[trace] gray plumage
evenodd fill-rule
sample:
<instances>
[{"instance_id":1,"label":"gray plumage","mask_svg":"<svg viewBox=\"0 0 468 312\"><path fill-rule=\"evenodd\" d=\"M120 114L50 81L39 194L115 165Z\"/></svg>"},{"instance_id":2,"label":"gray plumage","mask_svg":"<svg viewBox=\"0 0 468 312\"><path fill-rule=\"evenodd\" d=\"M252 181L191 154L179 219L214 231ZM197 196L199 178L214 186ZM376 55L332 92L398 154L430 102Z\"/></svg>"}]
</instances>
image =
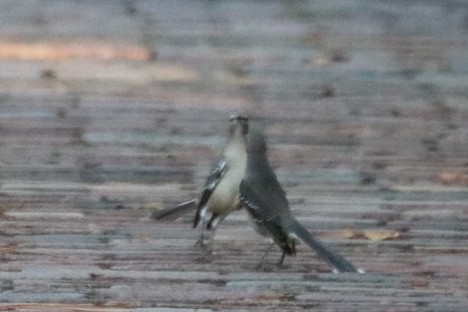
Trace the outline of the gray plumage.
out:
<instances>
[{"instance_id":1,"label":"gray plumage","mask_svg":"<svg viewBox=\"0 0 468 312\"><path fill-rule=\"evenodd\" d=\"M246 209L253 220L254 227L259 234L272 237L276 244L280 246L283 252L280 264L284 259L284 255L291 255L296 253L295 245L296 239L300 239L317 252L318 255L329 263L329 265L339 272L358 272L352 264L342 257L334 253L328 249L320 242L312 237L308 231L295 219L290 210L287 198L274 172L269 163L267 156L267 148L263 134L258 130L253 130L248 134L247 152L248 156L246 174L240 185L241 203Z\"/></svg>"}]
</instances>

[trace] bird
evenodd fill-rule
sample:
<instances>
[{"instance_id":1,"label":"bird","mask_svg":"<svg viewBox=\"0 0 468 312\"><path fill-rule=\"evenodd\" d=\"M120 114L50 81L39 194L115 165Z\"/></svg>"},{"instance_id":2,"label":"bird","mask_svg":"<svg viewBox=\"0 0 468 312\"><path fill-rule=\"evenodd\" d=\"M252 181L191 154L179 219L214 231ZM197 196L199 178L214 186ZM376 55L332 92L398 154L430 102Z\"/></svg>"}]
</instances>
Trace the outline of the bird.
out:
<instances>
[{"instance_id":1,"label":"bird","mask_svg":"<svg viewBox=\"0 0 468 312\"><path fill-rule=\"evenodd\" d=\"M334 272L361 272L361 269L356 269L354 265L341 256L331 251L309 233L296 219L291 212L286 195L277 178L269 162L267 155L267 145L262 131L258 129L252 129L247 136L247 166L245 174L240 184L240 200L252 222L251 223L258 234L265 236L270 236L277 245L282 249L282 253L279 265L282 265L286 255L292 255L296 254L296 241L301 240L311 248L332 267ZM261 266L266 254L262 257ZM273 245L266 251L268 252Z\"/></svg>"},{"instance_id":2,"label":"bird","mask_svg":"<svg viewBox=\"0 0 468 312\"><path fill-rule=\"evenodd\" d=\"M197 243L208 251L212 251L214 232L219 223L231 213L240 209L239 186L244 175L247 163L246 142L246 136L249 130L249 124L247 116L237 115L230 115L229 132L227 142L218 161L213 167L205 183L200 195L197 199L193 199L173 207L155 212L152 217L157 220L171 220L176 218L191 211L196 210L193 220L193 228L196 228L201 222L201 231L200 238ZM204 230L211 231L209 249L204 242Z\"/></svg>"}]
</instances>

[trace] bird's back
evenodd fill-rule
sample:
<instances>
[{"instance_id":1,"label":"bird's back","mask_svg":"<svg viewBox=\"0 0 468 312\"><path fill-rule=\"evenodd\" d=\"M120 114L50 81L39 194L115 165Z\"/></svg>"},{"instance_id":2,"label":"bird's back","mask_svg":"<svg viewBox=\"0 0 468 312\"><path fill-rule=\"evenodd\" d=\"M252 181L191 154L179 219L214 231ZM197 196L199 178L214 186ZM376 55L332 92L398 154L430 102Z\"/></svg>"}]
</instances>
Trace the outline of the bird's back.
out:
<instances>
[{"instance_id":1,"label":"bird's back","mask_svg":"<svg viewBox=\"0 0 468 312\"><path fill-rule=\"evenodd\" d=\"M253 202L261 210L260 214L264 220L271 219L279 215L285 215L290 214L289 206L286 195L279 182L268 160L266 149L266 143L263 135L259 130L249 132L247 149L248 151L246 175L241 185L241 196L246 194L245 198L250 198Z\"/></svg>"}]
</instances>

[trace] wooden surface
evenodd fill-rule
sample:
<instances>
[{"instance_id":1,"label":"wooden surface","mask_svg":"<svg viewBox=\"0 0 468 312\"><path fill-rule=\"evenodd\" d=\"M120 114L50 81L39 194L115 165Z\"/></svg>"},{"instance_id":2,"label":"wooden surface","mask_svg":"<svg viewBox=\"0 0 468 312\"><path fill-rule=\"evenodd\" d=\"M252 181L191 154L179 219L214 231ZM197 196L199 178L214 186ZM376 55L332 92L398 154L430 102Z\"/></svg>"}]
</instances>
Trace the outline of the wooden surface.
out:
<instances>
[{"instance_id":1,"label":"wooden surface","mask_svg":"<svg viewBox=\"0 0 468 312\"><path fill-rule=\"evenodd\" d=\"M24 1L0 0L0 288L0 311L288 311L299 310L334 311L466 311L468 304L468 7L464 1L189 1ZM369 273L365 274L335 274L302 243L296 257L288 257L283 268L274 266L281 252L272 251L263 270L255 269L269 241L255 236L241 211L227 218L216 233L214 255L208 258L194 245L199 231L191 229L190 215L167 225L152 221L151 212L192 198L197 193L223 145L230 112L243 112L265 127L270 145L270 157L298 219L329 246Z\"/></svg>"}]
</instances>

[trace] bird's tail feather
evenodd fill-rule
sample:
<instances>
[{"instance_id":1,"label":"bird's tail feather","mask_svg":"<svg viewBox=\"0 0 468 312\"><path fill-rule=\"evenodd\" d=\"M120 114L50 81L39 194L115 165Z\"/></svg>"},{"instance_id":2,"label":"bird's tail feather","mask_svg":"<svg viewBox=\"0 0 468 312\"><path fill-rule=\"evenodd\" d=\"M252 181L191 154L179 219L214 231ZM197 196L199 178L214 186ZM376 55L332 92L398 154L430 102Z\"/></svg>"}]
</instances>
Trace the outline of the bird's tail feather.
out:
<instances>
[{"instance_id":1,"label":"bird's tail feather","mask_svg":"<svg viewBox=\"0 0 468 312\"><path fill-rule=\"evenodd\" d=\"M293 224L293 233L314 250L318 255L329 263L329 265L339 272L358 272L358 270L348 261L343 257L331 251L327 248L320 242L312 237L312 236L299 222L295 221Z\"/></svg>"},{"instance_id":2,"label":"bird's tail feather","mask_svg":"<svg viewBox=\"0 0 468 312\"><path fill-rule=\"evenodd\" d=\"M195 211L197 207L197 201L198 200L194 199L180 204L178 206L164 209L153 212L152 217L154 219L161 221L172 221L192 211Z\"/></svg>"}]
</instances>

